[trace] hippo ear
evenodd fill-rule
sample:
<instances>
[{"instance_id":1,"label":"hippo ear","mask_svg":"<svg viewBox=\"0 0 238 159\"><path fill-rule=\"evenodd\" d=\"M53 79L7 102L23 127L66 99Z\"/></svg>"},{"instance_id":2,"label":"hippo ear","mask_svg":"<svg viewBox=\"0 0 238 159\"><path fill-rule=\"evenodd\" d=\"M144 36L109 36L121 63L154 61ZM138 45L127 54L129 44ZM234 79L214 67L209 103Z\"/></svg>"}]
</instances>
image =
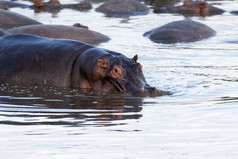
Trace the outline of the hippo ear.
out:
<instances>
[{"instance_id":1,"label":"hippo ear","mask_svg":"<svg viewBox=\"0 0 238 159\"><path fill-rule=\"evenodd\" d=\"M132 59L135 63L137 63L138 57L137 53Z\"/></svg>"},{"instance_id":2,"label":"hippo ear","mask_svg":"<svg viewBox=\"0 0 238 159\"><path fill-rule=\"evenodd\" d=\"M104 69L108 69L108 66L103 59L98 59L97 63L99 67Z\"/></svg>"}]
</instances>

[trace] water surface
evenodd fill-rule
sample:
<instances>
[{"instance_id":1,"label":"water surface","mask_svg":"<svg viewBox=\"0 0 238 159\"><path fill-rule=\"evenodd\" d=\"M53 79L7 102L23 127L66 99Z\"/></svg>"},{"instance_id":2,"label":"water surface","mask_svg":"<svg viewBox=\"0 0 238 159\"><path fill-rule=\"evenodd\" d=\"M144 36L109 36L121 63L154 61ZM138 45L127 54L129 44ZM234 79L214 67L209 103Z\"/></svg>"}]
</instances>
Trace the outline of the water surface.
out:
<instances>
[{"instance_id":1,"label":"water surface","mask_svg":"<svg viewBox=\"0 0 238 159\"><path fill-rule=\"evenodd\" d=\"M238 51L238 17L229 13L238 6L238 1L226 0L228 1L209 1L218 7L227 10L225 14L208 17L191 17L190 19L203 23L213 28L217 32L216 36L205 40L191 43L163 44L157 44L142 36L144 32L172 21L185 19L185 17L175 14L155 14L151 11L148 15L116 18L105 17L103 14L93 11L101 3L93 3L93 9L83 12L67 9L62 10L58 13L35 13L31 10L16 8L12 10L37 20L45 24L57 24L72 25L78 22L87 26L91 29L107 35L113 40L96 46L120 52L131 58L136 54L140 55L138 61L143 65L143 71L147 81L150 85L155 86L159 89L172 92L174 95L158 97L132 97L115 94L111 95L87 91L64 88L42 88L34 86L30 87L24 87L4 84L0 86L0 153L3 158L20 158L24 159L33 158L66 158L70 159L93 158L113 158L117 159L134 158L162 158L166 159L181 158L197 158L232 159L237 157L238 135ZM63 4L70 1L64 0ZM25 1L21 3L29 3Z\"/></svg>"}]
</instances>

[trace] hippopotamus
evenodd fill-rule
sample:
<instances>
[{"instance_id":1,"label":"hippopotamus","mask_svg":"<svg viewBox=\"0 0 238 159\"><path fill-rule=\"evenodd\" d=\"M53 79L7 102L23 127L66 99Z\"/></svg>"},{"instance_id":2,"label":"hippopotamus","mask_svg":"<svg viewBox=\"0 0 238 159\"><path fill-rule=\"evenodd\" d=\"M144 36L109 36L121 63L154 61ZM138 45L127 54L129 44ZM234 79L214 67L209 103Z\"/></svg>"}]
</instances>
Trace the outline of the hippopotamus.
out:
<instances>
[{"instance_id":1,"label":"hippopotamus","mask_svg":"<svg viewBox=\"0 0 238 159\"><path fill-rule=\"evenodd\" d=\"M43 24L35 20L29 18L20 14L13 12L5 10L0 10L0 28L4 29L8 29L20 26L30 25L37 24Z\"/></svg>"},{"instance_id":2,"label":"hippopotamus","mask_svg":"<svg viewBox=\"0 0 238 159\"><path fill-rule=\"evenodd\" d=\"M32 6L31 7L38 11L39 11L56 12L62 9L68 8L78 10L88 10L92 8L92 7L91 3L87 1L83 1L79 3L73 4L61 4L59 0L51 0L48 2L43 2L39 0L33 0L34 5Z\"/></svg>"},{"instance_id":3,"label":"hippopotamus","mask_svg":"<svg viewBox=\"0 0 238 159\"><path fill-rule=\"evenodd\" d=\"M182 42L192 42L211 37L216 35L216 31L206 25L195 21L189 20L180 20L182 21L177 21L171 22L167 24L161 26L145 33L144 32L144 36L149 37L150 40L157 43L162 43L166 44Z\"/></svg>"},{"instance_id":4,"label":"hippopotamus","mask_svg":"<svg viewBox=\"0 0 238 159\"><path fill-rule=\"evenodd\" d=\"M62 4L58 1L60 0L49 0L49 2L43 2L40 0L33 0L33 5L29 5L16 2L10 1L0 1L0 9L13 8L17 8L15 7L22 8L29 8L37 10L35 11L39 11L56 12L62 10L60 9L68 8L78 10L88 10L92 8L92 4L87 1L83 1L79 3L73 4Z\"/></svg>"},{"instance_id":5,"label":"hippopotamus","mask_svg":"<svg viewBox=\"0 0 238 159\"><path fill-rule=\"evenodd\" d=\"M164 7L173 6L182 0L145 0L145 2L151 6L153 6L150 8L159 8Z\"/></svg>"},{"instance_id":6,"label":"hippopotamus","mask_svg":"<svg viewBox=\"0 0 238 159\"><path fill-rule=\"evenodd\" d=\"M194 1L185 1L182 6L169 7L165 8L156 8L154 9L154 13L178 13L187 16L203 16L216 15L223 14L225 11L219 8L215 7L210 4L206 3L208 2Z\"/></svg>"},{"instance_id":7,"label":"hippopotamus","mask_svg":"<svg viewBox=\"0 0 238 159\"><path fill-rule=\"evenodd\" d=\"M0 38L1 36L10 35L10 33L0 28Z\"/></svg>"},{"instance_id":8,"label":"hippopotamus","mask_svg":"<svg viewBox=\"0 0 238 159\"><path fill-rule=\"evenodd\" d=\"M12 1L0 1L0 9L13 8L17 7L22 8L29 8L29 5L24 4Z\"/></svg>"},{"instance_id":9,"label":"hippopotamus","mask_svg":"<svg viewBox=\"0 0 238 159\"><path fill-rule=\"evenodd\" d=\"M160 91L146 83L142 70L142 65L137 62L139 56L135 55L133 58L129 58L122 54L105 49L96 48L91 45L76 40L58 39L53 39L41 37L33 35L21 34L0 37L0 83L4 83L20 85L63 87L68 87L82 89L88 89L108 93L125 93L131 95L141 96L148 95L154 96L166 94L162 91Z\"/></svg>"},{"instance_id":10,"label":"hippopotamus","mask_svg":"<svg viewBox=\"0 0 238 159\"><path fill-rule=\"evenodd\" d=\"M107 15L105 16L124 16L141 15L148 14L149 10L149 9L146 5L139 2L135 0L108 0L103 4L96 8L96 11L101 12L105 14Z\"/></svg>"},{"instance_id":11,"label":"hippopotamus","mask_svg":"<svg viewBox=\"0 0 238 159\"><path fill-rule=\"evenodd\" d=\"M98 44L100 43L109 41L110 39L109 37L97 32L93 31L83 28L76 27L63 25L27 25L29 26L25 26L14 28L7 30L9 33L13 34L17 34L21 33L26 34L31 34L46 37L50 38L65 39L70 39L82 41L91 44Z\"/></svg>"}]
</instances>

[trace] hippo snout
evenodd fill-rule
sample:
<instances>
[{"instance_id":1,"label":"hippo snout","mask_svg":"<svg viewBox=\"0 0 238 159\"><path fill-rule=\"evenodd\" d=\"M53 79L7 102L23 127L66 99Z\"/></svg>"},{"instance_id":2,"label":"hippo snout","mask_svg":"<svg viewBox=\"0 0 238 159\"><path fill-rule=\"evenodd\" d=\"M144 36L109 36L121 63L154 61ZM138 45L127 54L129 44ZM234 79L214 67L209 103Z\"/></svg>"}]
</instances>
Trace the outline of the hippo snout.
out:
<instances>
[{"instance_id":1,"label":"hippo snout","mask_svg":"<svg viewBox=\"0 0 238 159\"><path fill-rule=\"evenodd\" d=\"M169 95L172 93L162 91L157 89L156 87L147 86L143 89L141 89L135 93L135 95L140 96L149 96L153 97L158 96Z\"/></svg>"},{"instance_id":2,"label":"hippo snout","mask_svg":"<svg viewBox=\"0 0 238 159\"><path fill-rule=\"evenodd\" d=\"M152 93L152 94L157 92L158 90L154 87L150 87L146 89L148 90L147 91L150 93Z\"/></svg>"}]
</instances>

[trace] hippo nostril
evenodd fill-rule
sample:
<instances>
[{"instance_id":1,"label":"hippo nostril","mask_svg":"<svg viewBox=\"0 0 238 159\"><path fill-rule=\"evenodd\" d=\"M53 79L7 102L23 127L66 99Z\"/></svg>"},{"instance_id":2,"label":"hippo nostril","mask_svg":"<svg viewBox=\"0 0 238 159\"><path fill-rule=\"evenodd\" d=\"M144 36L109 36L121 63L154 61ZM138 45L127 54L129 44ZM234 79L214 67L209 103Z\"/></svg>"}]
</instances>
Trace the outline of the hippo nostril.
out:
<instances>
[{"instance_id":1,"label":"hippo nostril","mask_svg":"<svg viewBox=\"0 0 238 159\"><path fill-rule=\"evenodd\" d=\"M154 93L158 90L154 87L149 87L148 90L149 93Z\"/></svg>"}]
</instances>

